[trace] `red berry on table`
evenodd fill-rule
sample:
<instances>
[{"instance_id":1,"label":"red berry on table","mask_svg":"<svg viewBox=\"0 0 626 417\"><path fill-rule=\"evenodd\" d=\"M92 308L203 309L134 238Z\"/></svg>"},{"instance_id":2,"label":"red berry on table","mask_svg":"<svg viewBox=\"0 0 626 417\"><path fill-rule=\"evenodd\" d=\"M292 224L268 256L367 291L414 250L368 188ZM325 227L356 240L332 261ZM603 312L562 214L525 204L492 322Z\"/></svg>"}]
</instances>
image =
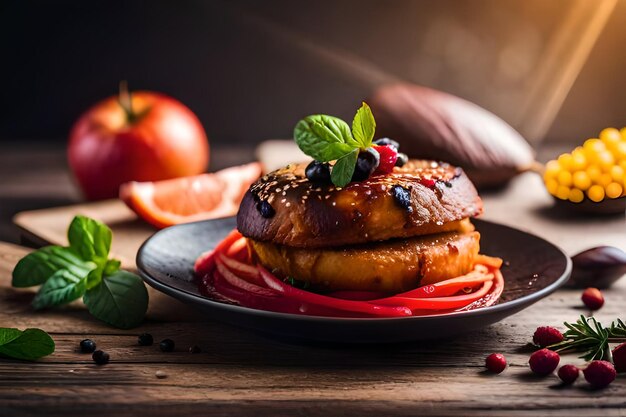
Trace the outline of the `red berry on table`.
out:
<instances>
[{"instance_id":1,"label":"red berry on table","mask_svg":"<svg viewBox=\"0 0 626 417\"><path fill-rule=\"evenodd\" d=\"M593 311L598 310L603 306L604 302L604 298L601 292L596 288L591 287L586 289L583 293L581 298L586 307Z\"/></svg>"},{"instance_id":2,"label":"red berry on table","mask_svg":"<svg viewBox=\"0 0 626 417\"><path fill-rule=\"evenodd\" d=\"M560 360L560 356L555 352L545 348L535 352L530 356L529 363L531 370L536 374L545 376L551 373L556 369L558 365Z\"/></svg>"},{"instance_id":3,"label":"red berry on table","mask_svg":"<svg viewBox=\"0 0 626 417\"><path fill-rule=\"evenodd\" d=\"M558 371L558 377L562 380L564 384L571 384L578 378L579 374L579 369L574 365L569 364L561 367Z\"/></svg>"},{"instance_id":4,"label":"red berry on table","mask_svg":"<svg viewBox=\"0 0 626 417\"><path fill-rule=\"evenodd\" d=\"M503 372L506 367L507 363L506 359L503 354L497 353L493 353L486 357L485 364L486 368L491 372L499 374L499 373Z\"/></svg>"},{"instance_id":5,"label":"red berry on table","mask_svg":"<svg viewBox=\"0 0 626 417\"><path fill-rule=\"evenodd\" d=\"M375 173L386 174L391 173L396 163L398 157L398 153L396 148L390 145L378 146L375 145L374 148L379 153L380 157L380 161Z\"/></svg>"},{"instance_id":6,"label":"red berry on table","mask_svg":"<svg viewBox=\"0 0 626 417\"><path fill-rule=\"evenodd\" d=\"M614 366L618 373L626 372L626 343L622 343L613 349L612 353Z\"/></svg>"},{"instance_id":7,"label":"red berry on table","mask_svg":"<svg viewBox=\"0 0 626 417\"><path fill-rule=\"evenodd\" d=\"M608 386L616 377L616 371L614 367L610 362L601 360L594 360L583 370L584 378L595 388L602 388Z\"/></svg>"},{"instance_id":8,"label":"red berry on table","mask_svg":"<svg viewBox=\"0 0 626 417\"><path fill-rule=\"evenodd\" d=\"M533 336L533 343L538 346L543 347L549 346L560 342L564 340L563 334L557 329L553 327L549 326L542 326L537 328Z\"/></svg>"}]
</instances>

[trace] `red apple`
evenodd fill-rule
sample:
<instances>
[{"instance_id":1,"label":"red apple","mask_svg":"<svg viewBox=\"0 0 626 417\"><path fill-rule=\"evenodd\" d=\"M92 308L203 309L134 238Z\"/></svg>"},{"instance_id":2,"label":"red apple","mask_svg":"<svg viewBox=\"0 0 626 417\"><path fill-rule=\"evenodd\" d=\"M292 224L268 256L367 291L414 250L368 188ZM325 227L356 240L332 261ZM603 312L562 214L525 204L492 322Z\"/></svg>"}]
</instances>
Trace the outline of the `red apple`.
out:
<instances>
[{"instance_id":1,"label":"red apple","mask_svg":"<svg viewBox=\"0 0 626 417\"><path fill-rule=\"evenodd\" d=\"M79 118L71 130L68 151L69 166L88 200L117 197L120 184L130 181L155 181L203 173L208 168L209 148L207 136L200 122L193 112L179 101L160 93L145 91L134 92L130 95L122 89L119 97L114 96L97 103Z\"/></svg>"}]
</instances>

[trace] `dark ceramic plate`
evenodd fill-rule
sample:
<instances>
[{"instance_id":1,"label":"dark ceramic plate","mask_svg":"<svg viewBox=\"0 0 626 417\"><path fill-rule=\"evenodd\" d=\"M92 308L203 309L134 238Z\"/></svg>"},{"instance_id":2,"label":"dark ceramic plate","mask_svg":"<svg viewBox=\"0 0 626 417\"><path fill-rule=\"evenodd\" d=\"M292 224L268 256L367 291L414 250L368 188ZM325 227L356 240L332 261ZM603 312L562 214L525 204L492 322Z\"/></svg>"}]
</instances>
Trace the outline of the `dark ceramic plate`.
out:
<instances>
[{"instance_id":1,"label":"dark ceramic plate","mask_svg":"<svg viewBox=\"0 0 626 417\"><path fill-rule=\"evenodd\" d=\"M153 287L186 303L192 304L205 312L208 318L263 332L290 338L334 342L369 343L391 342L448 337L475 330L501 320L529 306L554 291L568 279L571 271L571 261L559 248L536 236L505 226L475 219L474 223L481 234L481 252L503 258L507 263L502 270L505 280L505 289L498 304L476 310L421 317L354 319L295 315L257 310L214 301L201 295L194 281L193 266L195 259L202 253L214 247L235 225L235 218L226 218L175 226L159 231L145 242L138 252L137 265L144 280Z\"/></svg>"}]
</instances>

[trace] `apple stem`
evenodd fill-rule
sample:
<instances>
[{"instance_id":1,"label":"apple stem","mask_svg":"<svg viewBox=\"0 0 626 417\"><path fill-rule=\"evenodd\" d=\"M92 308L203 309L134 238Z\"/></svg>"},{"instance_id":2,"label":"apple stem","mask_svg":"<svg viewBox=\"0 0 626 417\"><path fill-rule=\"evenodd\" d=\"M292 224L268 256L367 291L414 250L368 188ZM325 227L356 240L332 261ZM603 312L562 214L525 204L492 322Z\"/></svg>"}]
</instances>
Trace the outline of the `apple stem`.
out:
<instances>
[{"instance_id":1,"label":"apple stem","mask_svg":"<svg viewBox=\"0 0 626 417\"><path fill-rule=\"evenodd\" d=\"M125 112L127 117L128 124L132 124L137 118L137 116L133 110L132 105L132 99L131 94L128 89L128 84L126 80L122 80L119 84L119 93L118 100L121 106Z\"/></svg>"}]
</instances>

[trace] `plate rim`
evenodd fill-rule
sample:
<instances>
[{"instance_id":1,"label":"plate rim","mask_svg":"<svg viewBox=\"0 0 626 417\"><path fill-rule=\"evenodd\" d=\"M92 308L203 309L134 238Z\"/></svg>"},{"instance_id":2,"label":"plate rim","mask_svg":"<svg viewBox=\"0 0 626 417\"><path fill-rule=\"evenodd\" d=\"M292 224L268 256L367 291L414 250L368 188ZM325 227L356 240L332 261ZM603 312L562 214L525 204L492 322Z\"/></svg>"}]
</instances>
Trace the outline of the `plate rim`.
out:
<instances>
[{"instance_id":1,"label":"plate rim","mask_svg":"<svg viewBox=\"0 0 626 417\"><path fill-rule=\"evenodd\" d=\"M225 309L235 313L250 314L284 320L307 321L335 323L361 323L397 321L415 320L427 321L445 318L473 317L503 311L514 309L521 304L529 306L551 294L565 284L570 277L572 270L572 260L561 247L533 233L500 223L481 219L472 220L507 228L530 235L543 241L554 247L566 260L565 270L556 280L540 290L513 300L502 303L467 311L461 311L423 316L387 317L366 317L360 318L352 317L333 317L276 312L229 304L213 300L207 297L168 285L153 277L146 272L142 258L148 244L160 234L173 228L184 227L193 227L191 225L221 220L232 219L236 216L230 216L222 218L203 220L175 225L159 230L145 240L139 248L135 261L140 277L150 286L176 299L180 299L177 295L198 300L201 303L206 303L215 308Z\"/></svg>"}]
</instances>

